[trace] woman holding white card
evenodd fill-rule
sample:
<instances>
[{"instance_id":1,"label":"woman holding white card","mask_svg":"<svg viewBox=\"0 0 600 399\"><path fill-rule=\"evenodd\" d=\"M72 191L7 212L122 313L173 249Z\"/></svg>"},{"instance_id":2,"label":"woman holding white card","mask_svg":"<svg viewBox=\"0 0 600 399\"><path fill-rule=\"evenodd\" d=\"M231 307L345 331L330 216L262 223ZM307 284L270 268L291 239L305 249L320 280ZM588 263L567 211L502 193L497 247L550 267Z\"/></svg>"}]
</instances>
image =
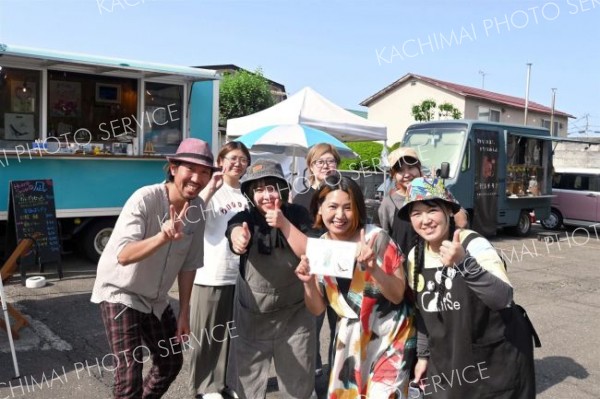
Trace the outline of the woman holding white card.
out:
<instances>
[{"instance_id":1,"label":"woman holding white card","mask_svg":"<svg viewBox=\"0 0 600 399\"><path fill-rule=\"evenodd\" d=\"M310 210L315 216L315 228L324 227L328 230L320 239L347 241L356 243L356 260L351 280L327 276L316 276L310 273L310 265L307 257L303 256L296 270L297 277L304 283L304 295L307 308L316 315L321 314L328 304L334 309L340 318L336 340L335 352L328 389L328 398L354 397L385 398L407 398L410 371L415 353L415 332L412 306L404 299L406 280L403 264L404 256L386 232L374 225L365 225L366 211L364 200L360 187L349 178L332 175L327 178L313 199Z\"/></svg>"}]
</instances>

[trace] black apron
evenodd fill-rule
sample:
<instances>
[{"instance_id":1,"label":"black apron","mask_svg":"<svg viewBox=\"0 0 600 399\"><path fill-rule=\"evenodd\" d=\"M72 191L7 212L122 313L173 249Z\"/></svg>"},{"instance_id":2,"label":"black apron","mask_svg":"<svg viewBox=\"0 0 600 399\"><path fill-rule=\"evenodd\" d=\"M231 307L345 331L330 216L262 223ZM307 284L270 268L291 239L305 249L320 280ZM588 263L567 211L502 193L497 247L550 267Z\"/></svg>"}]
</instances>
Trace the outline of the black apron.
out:
<instances>
[{"instance_id":1,"label":"black apron","mask_svg":"<svg viewBox=\"0 0 600 399\"><path fill-rule=\"evenodd\" d=\"M424 278L421 291L417 293L418 308L426 326L429 337L430 357L428 366L426 391L427 397L448 399L455 398L469 398L520 399L535 398L535 377L533 359L533 341L527 327L511 308L495 311L487 307L468 287L457 269L441 268L425 268L421 271Z\"/></svg>"}]
</instances>

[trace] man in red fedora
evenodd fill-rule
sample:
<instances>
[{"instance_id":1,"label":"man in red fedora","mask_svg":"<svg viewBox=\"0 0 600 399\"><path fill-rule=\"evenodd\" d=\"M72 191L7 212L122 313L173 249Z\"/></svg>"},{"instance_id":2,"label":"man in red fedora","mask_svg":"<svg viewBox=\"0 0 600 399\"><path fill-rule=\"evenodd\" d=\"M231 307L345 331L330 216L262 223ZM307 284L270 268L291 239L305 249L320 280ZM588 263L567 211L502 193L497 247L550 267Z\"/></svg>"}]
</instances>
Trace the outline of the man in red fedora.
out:
<instances>
[{"instance_id":1,"label":"man in red fedora","mask_svg":"<svg viewBox=\"0 0 600 399\"><path fill-rule=\"evenodd\" d=\"M139 188L126 202L99 262L91 302L99 303L113 359L115 374L114 398L159 398L165 393L180 371L183 361L181 345L189 332L189 302L196 270L203 263L204 205L222 184L222 172L216 172L209 144L201 140L189 138L182 141L175 155L167 157L167 178L165 182ZM179 290L179 313L177 319L168 301L168 292L177 277ZM142 378L143 361L148 354L152 359L152 366L147 376ZM198 193L206 187L200 198Z\"/></svg>"}]
</instances>

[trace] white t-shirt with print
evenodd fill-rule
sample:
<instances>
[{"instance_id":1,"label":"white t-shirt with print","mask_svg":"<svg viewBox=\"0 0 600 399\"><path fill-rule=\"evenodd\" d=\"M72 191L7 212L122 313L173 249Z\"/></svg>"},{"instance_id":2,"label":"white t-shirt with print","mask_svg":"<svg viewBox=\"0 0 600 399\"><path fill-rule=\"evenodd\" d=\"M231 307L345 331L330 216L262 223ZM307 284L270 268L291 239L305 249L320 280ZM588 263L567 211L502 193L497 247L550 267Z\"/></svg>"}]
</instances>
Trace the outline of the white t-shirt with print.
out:
<instances>
[{"instance_id":1,"label":"white t-shirt with print","mask_svg":"<svg viewBox=\"0 0 600 399\"><path fill-rule=\"evenodd\" d=\"M233 216L247 208L247 200L239 188L234 188L225 183L222 187L214 194L204 212L206 222L204 236L204 267L197 270L194 284L213 286L234 285L239 271L239 256L231 252L225 233L228 222Z\"/></svg>"}]
</instances>

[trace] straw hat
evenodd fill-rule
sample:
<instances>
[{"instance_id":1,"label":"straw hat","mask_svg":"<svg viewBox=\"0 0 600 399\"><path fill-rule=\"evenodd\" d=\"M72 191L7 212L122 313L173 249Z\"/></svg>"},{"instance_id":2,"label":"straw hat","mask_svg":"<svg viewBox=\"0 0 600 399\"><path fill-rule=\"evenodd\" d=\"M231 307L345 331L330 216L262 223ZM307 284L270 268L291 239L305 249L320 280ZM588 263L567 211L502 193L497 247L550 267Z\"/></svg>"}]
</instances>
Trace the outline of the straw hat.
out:
<instances>
[{"instance_id":1,"label":"straw hat","mask_svg":"<svg viewBox=\"0 0 600 399\"><path fill-rule=\"evenodd\" d=\"M394 167L398 162L410 165L416 165L420 167L421 162L420 161L416 151L412 148L408 147L400 147L393 151L388 155L388 160L390 168Z\"/></svg>"}]
</instances>

